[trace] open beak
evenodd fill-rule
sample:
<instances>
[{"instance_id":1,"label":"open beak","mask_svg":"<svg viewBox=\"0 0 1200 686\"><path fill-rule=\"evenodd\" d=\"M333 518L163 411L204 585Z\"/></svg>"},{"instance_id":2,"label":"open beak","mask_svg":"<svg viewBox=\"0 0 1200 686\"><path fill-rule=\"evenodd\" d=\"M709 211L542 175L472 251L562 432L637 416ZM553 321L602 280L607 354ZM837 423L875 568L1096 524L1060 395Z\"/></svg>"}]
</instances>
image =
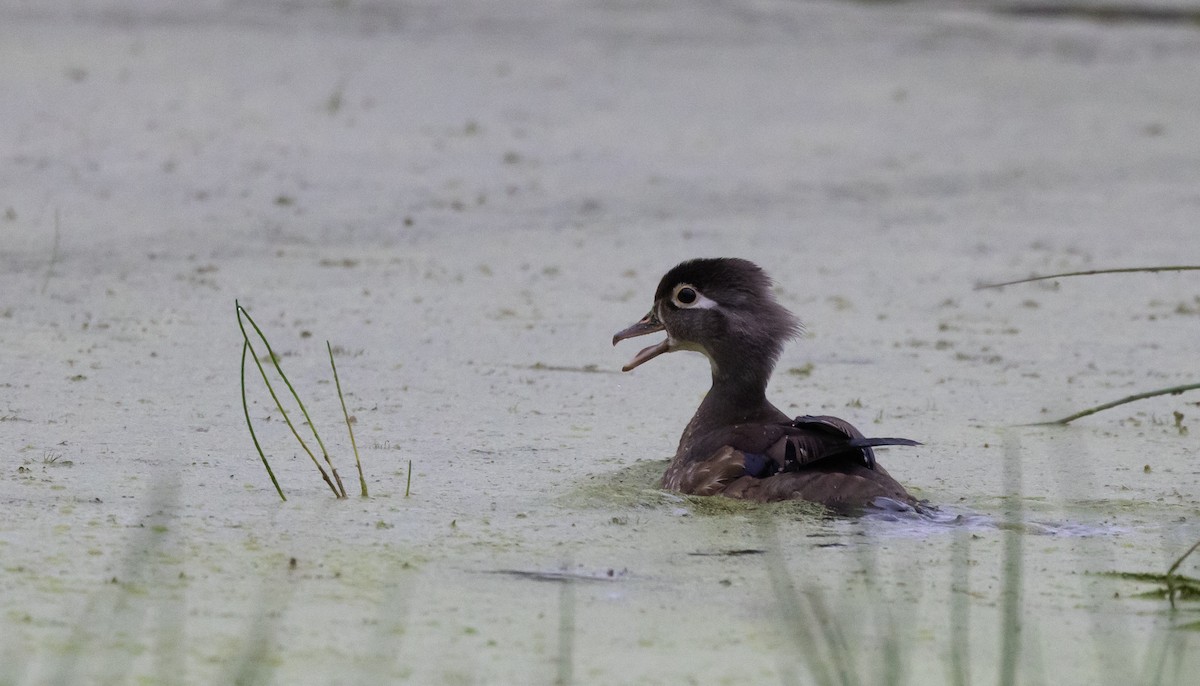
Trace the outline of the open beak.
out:
<instances>
[{"instance_id":1,"label":"open beak","mask_svg":"<svg viewBox=\"0 0 1200 686\"><path fill-rule=\"evenodd\" d=\"M613 346L619 342L626 339L666 330L653 308L648 314L636 323L617 333L613 336ZM668 338L655 345L645 348L639 352L623 367L622 371L629 371L657 356L670 351L670 342Z\"/></svg>"}]
</instances>

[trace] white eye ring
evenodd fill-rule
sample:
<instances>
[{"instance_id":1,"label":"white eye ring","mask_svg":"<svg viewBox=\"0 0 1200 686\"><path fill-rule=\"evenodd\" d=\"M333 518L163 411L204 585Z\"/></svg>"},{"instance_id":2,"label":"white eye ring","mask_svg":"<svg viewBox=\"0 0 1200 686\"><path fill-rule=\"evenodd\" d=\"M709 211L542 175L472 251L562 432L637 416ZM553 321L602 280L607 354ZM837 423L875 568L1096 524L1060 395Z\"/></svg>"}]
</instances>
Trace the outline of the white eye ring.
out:
<instances>
[{"instance_id":1,"label":"white eye ring","mask_svg":"<svg viewBox=\"0 0 1200 686\"><path fill-rule=\"evenodd\" d=\"M686 309L700 308L707 309L711 309L717 307L717 303L703 295L700 291L690 284L682 283L674 287L671 298L672 304L679 308Z\"/></svg>"}]
</instances>

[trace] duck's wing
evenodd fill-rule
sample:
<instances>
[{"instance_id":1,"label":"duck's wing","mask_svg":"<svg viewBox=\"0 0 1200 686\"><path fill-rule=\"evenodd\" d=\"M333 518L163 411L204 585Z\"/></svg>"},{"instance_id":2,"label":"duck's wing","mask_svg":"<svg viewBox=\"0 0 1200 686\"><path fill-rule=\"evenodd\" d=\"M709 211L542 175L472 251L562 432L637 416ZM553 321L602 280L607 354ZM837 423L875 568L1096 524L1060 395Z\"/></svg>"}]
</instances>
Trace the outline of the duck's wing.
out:
<instances>
[{"instance_id":1,"label":"duck's wing","mask_svg":"<svg viewBox=\"0 0 1200 686\"><path fill-rule=\"evenodd\" d=\"M777 473L783 466L782 460L777 461L766 454L768 448L778 442L789 427L787 420L776 422L753 422L720 428L691 438L687 450L677 454L662 478L662 488L698 495L712 495L723 492L729 483L744 476L760 478Z\"/></svg>"},{"instance_id":2,"label":"duck's wing","mask_svg":"<svg viewBox=\"0 0 1200 686\"><path fill-rule=\"evenodd\" d=\"M661 483L662 488L692 495L714 495L722 493L731 483L747 475L747 454L728 445L723 445L706 459L691 461L674 460L664 474Z\"/></svg>"},{"instance_id":3,"label":"duck's wing","mask_svg":"<svg viewBox=\"0 0 1200 686\"><path fill-rule=\"evenodd\" d=\"M846 420L830 416L802 416L781 425L780 432L763 452L762 458L767 461L767 468L757 473L750 470L757 456L752 453L743 455L748 474L727 483L723 492L726 496L766 502L796 499L817 502L835 510L852 511L879 502L880 498L905 506L912 506L917 502L883 467L876 464L872 447L883 445L919 445L917 441L901 438L868 438ZM763 432L756 437L760 441L767 439L771 432Z\"/></svg>"},{"instance_id":4,"label":"duck's wing","mask_svg":"<svg viewBox=\"0 0 1200 686\"><path fill-rule=\"evenodd\" d=\"M796 498L824 502L829 499L818 495L832 490L847 491L842 497L854 502L867 492L879 495L877 481L886 486L885 491L905 492L881 469L876 467L872 445L920 445L916 441L898 438L868 438L843 419L824 416L803 416L791 421L752 423L732 426L695 441L690 451L672 461L662 479L662 488L695 495L726 495L757 500L774 500ZM860 487L850 486L860 479L865 479ZM853 478L838 483L837 476Z\"/></svg>"},{"instance_id":5,"label":"duck's wing","mask_svg":"<svg viewBox=\"0 0 1200 686\"><path fill-rule=\"evenodd\" d=\"M884 445L921 445L916 441L902 438L886 437L868 438L847 421L835 416L800 416L792 421L782 436L766 450L766 454L779 466L779 472L795 471L810 464L836 457L849 458L854 462L872 470L877 467L872 447Z\"/></svg>"}]
</instances>

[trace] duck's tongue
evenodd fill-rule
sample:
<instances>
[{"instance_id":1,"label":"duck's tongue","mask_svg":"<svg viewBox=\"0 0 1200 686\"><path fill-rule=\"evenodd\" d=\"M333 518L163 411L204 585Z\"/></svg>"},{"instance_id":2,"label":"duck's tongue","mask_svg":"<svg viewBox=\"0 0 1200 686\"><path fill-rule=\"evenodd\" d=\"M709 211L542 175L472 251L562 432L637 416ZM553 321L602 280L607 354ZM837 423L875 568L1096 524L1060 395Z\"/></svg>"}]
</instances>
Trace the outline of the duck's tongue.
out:
<instances>
[{"instance_id":1,"label":"duck's tongue","mask_svg":"<svg viewBox=\"0 0 1200 686\"><path fill-rule=\"evenodd\" d=\"M613 337L613 346L622 340L663 331L664 327L653 310L636 323L617 333ZM662 342L644 349L637 353L621 370L629 371L657 356L670 351L669 339L664 339Z\"/></svg>"}]
</instances>

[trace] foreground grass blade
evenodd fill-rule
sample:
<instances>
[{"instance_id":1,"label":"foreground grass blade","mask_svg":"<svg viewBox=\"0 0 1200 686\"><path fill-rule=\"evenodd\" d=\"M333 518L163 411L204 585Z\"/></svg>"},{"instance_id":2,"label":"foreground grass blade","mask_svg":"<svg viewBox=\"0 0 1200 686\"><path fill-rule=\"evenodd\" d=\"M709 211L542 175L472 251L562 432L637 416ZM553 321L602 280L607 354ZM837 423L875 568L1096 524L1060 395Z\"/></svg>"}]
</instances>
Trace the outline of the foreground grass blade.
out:
<instances>
[{"instance_id":1,"label":"foreground grass blade","mask_svg":"<svg viewBox=\"0 0 1200 686\"><path fill-rule=\"evenodd\" d=\"M1174 271L1191 271L1200 270L1200 265L1184 265L1182 266L1145 267L1119 268L1091 270L1068 272L1037 276L997 283L987 284L978 284L974 290L989 289L1059 278L1105 274L1128 273L1152 273Z\"/></svg>"},{"instance_id":2,"label":"foreground grass blade","mask_svg":"<svg viewBox=\"0 0 1200 686\"><path fill-rule=\"evenodd\" d=\"M970 581L969 577L970 557L970 531L960 530L955 533L952 550L951 568L952 570L950 610L950 653L948 665L950 676L949 682L955 686L968 686L972 683L970 671L970 607L969 603Z\"/></svg>"},{"instance_id":3,"label":"foreground grass blade","mask_svg":"<svg viewBox=\"0 0 1200 686\"><path fill-rule=\"evenodd\" d=\"M169 632L181 629L187 613L182 596L166 597L153 602L146 589L170 583L161 562L168 543L169 523L176 521L179 489L178 483L170 480L175 474L155 479L148 490L140 526L130 527L131 533L109 579L90 594L82 614L77 618L68 640L52 673L41 682L59 686L73 686L77 684L122 684L135 682L133 675L137 652L114 643L115 637L123 635L136 636L145 634L151 602L157 603L160 616L171 616L166 627L161 627L163 644L181 648L184 642L180 635L171 636ZM170 659L179 662L179 655Z\"/></svg>"},{"instance_id":4,"label":"foreground grass blade","mask_svg":"<svg viewBox=\"0 0 1200 686\"><path fill-rule=\"evenodd\" d=\"M277 480L261 446L253 427L249 413L246 393L245 378L246 361L247 353L250 349L249 342L244 340L241 363L241 392L246 422L254 444L262 462L277 492L283 501L287 500Z\"/></svg>"},{"instance_id":5,"label":"foreground grass blade","mask_svg":"<svg viewBox=\"0 0 1200 686\"><path fill-rule=\"evenodd\" d=\"M824 602L822 592L810 587L803 592L809 603L810 615L814 618L824 638L828 654L839 682L843 686L852 686L861 682L856 673L854 657L847 639L844 624L835 614L828 609Z\"/></svg>"},{"instance_id":6,"label":"foreground grass blade","mask_svg":"<svg viewBox=\"0 0 1200 686\"><path fill-rule=\"evenodd\" d=\"M1005 433L1003 441L1005 457L1004 464L1004 476L1008 501L1003 561L1000 671L998 682L1001 686L1011 686L1017 682L1017 667L1020 661L1021 639L1022 540L1021 461L1020 445L1012 431Z\"/></svg>"},{"instance_id":7,"label":"foreground grass blade","mask_svg":"<svg viewBox=\"0 0 1200 686\"><path fill-rule=\"evenodd\" d=\"M893 610L893 603L876 583L880 575L875 552L875 541L871 540L872 529L861 522L856 522L855 535L863 537L867 544L857 546L859 558L862 566L864 587L866 592L866 602L872 616L870 626L875 627L877 632L882 628L882 635L875 639L880 645L882 652L881 671L876 682L884 686L899 686L905 682L902 641L904 637L903 629L897 624Z\"/></svg>"},{"instance_id":8,"label":"foreground grass blade","mask_svg":"<svg viewBox=\"0 0 1200 686\"><path fill-rule=\"evenodd\" d=\"M812 612L806 610L782 555L774 521L764 515L759 517L757 523L766 553L764 557L771 587L782 622L789 635L792 646L802 658L811 678L811 682L805 681L798 683L813 683L824 686L840 683L834 676L831 667L821 654L819 639L811 627L815 622Z\"/></svg>"},{"instance_id":9,"label":"foreground grass blade","mask_svg":"<svg viewBox=\"0 0 1200 686\"><path fill-rule=\"evenodd\" d=\"M308 420L308 415L301 400L279 365L278 359L265 336L247 312L235 301L239 326L243 334L244 342L248 349L272 398L290 430L319 471L323 479L338 498L346 497L343 489L339 490L298 432L274 390L245 329L242 317L249 321L266 347L270 358L280 376L284 380ZM316 436L315 428L309 419L309 425ZM331 463L326 451L325 456L326 463ZM332 470L336 479L336 470ZM322 451L325 447L321 443Z\"/></svg>"},{"instance_id":10,"label":"foreground grass blade","mask_svg":"<svg viewBox=\"0 0 1200 686\"><path fill-rule=\"evenodd\" d=\"M555 686L570 686L573 682L575 632L575 607L574 584L573 579L567 578L560 583L559 596L558 652L556 658L556 673ZM569 569L569 565L564 565L564 569Z\"/></svg>"},{"instance_id":11,"label":"foreground grass blade","mask_svg":"<svg viewBox=\"0 0 1200 686\"><path fill-rule=\"evenodd\" d=\"M268 686L276 681L274 672L278 668L277 657L281 651L278 638L285 615L297 588L296 579L288 577L283 578L263 579L258 606L252 614L251 624L241 638L239 653L228 660L226 674L217 682L239 686Z\"/></svg>"},{"instance_id":12,"label":"foreground grass blade","mask_svg":"<svg viewBox=\"0 0 1200 686\"><path fill-rule=\"evenodd\" d=\"M327 339L327 347L336 387L353 450L360 483L362 497L368 497L368 489L365 479L352 427L352 424L345 404L335 363L332 348Z\"/></svg>"}]
</instances>

